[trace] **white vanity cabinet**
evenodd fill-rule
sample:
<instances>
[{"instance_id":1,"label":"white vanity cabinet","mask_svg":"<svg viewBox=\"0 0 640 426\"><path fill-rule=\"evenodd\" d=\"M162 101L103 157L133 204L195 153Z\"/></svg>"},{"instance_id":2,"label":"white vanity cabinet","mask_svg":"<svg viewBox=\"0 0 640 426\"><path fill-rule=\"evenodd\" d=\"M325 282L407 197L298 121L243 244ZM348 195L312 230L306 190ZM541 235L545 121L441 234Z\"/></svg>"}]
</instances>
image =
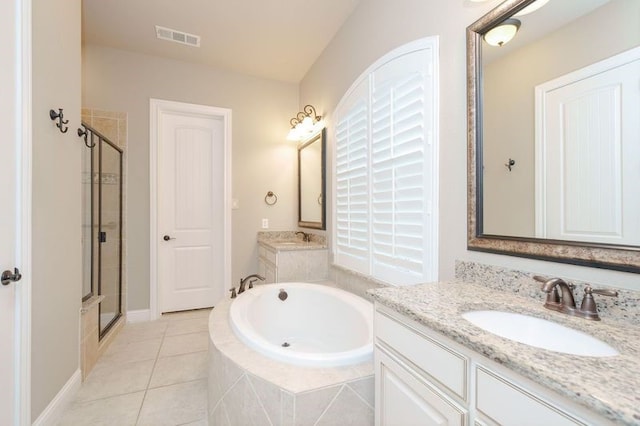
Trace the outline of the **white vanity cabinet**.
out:
<instances>
[{"instance_id":1,"label":"white vanity cabinet","mask_svg":"<svg viewBox=\"0 0 640 426\"><path fill-rule=\"evenodd\" d=\"M277 248L277 246L259 243L258 248L259 253L258 262L258 273L265 277L265 283L300 281L304 282L326 280L328 277L328 250L325 248L309 248L307 247L299 248L294 245L284 246L285 248Z\"/></svg>"},{"instance_id":2,"label":"white vanity cabinet","mask_svg":"<svg viewBox=\"0 0 640 426\"><path fill-rule=\"evenodd\" d=\"M441 425L508 425L521 426L612 425L613 423L528 379L521 376L440 334L435 332L392 310L376 303L375 323L375 353L374 357L376 388L376 426Z\"/></svg>"}]
</instances>

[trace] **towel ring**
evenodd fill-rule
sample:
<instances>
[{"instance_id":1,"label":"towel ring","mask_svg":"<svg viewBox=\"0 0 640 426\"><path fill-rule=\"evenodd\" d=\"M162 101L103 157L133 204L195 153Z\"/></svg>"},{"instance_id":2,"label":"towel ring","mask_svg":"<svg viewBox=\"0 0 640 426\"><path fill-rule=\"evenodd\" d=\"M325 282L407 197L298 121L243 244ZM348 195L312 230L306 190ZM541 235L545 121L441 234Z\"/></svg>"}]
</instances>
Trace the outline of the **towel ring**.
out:
<instances>
[{"instance_id":1,"label":"towel ring","mask_svg":"<svg viewBox=\"0 0 640 426\"><path fill-rule=\"evenodd\" d=\"M273 205L277 203L278 197L271 191L269 191L266 195L264 199L266 204L269 205Z\"/></svg>"}]
</instances>

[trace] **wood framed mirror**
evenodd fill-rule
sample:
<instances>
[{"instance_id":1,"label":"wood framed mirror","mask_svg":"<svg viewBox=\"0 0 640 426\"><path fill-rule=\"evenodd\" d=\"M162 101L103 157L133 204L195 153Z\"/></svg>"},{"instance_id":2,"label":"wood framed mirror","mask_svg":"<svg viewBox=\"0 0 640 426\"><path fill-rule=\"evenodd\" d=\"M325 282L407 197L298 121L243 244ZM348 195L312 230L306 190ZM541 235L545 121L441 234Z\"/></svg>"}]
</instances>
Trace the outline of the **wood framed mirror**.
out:
<instances>
[{"instance_id":1,"label":"wood framed mirror","mask_svg":"<svg viewBox=\"0 0 640 426\"><path fill-rule=\"evenodd\" d=\"M640 92L637 88L640 65L640 26L636 23L640 12L640 2L632 0L584 0L578 1L506 0L467 28L468 142L468 249L601 268L640 273L640 119ZM492 47L484 37L490 30L515 17L519 22L515 37L507 43ZM635 95L625 84L635 81ZM612 80L600 80L611 71Z\"/></svg>"},{"instance_id":2,"label":"wood framed mirror","mask_svg":"<svg viewBox=\"0 0 640 426\"><path fill-rule=\"evenodd\" d=\"M301 143L298 150L298 227L326 230L326 129L322 129L322 131Z\"/></svg>"}]
</instances>

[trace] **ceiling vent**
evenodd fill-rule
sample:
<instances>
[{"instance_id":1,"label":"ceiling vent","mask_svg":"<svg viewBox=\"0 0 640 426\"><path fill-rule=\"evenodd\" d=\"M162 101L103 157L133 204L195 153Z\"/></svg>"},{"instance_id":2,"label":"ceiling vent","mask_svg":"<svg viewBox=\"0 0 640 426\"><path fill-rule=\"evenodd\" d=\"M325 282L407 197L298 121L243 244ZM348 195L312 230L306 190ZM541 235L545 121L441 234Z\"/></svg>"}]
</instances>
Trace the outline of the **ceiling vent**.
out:
<instances>
[{"instance_id":1,"label":"ceiling vent","mask_svg":"<svg viewBox=\"0 0 640 426\"><path fill-rule=\"evenodd\" d=\"M200 36L195 35L172 29L155 25L157 39L159 39L170 41L195 47L200 47Z\"/></svg>"}]
</instances>

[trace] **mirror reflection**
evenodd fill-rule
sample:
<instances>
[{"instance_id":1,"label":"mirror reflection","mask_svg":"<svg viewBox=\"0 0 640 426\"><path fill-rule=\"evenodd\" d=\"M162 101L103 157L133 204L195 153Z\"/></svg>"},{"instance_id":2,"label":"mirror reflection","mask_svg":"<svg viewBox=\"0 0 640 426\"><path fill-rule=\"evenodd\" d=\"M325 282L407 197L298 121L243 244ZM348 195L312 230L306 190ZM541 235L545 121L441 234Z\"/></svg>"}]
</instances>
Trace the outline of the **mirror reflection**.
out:
<instances>
[{"instance_id":1,"label":"mirror reflection","mask_svg":"<svg viewBox=\"0 0 640 426\"><path fill-rule=\"evenodd\" d=\"M325 229L325 129L307 141L302 143L298 149L299 180L299 226L302 227L318 229Z\"/></svg>"},{"instance_id":2,"label":"mirror reflection","mask_svg":"<svg viewBox=\"0 0 640 426\"><path fill-rule=\"evenodd\" d=\"M547 239L632 246L640 246L640 92L638 88L640 72L640 2L636 0L590 0L572 1L552 0L534 11L524 10L511 17L520 21L515 36L508 42L494 46L482 41L480 67L482 98L480 106L482 167L478 193L482 197L478 201L479 235L489 235Z\"/></svg>"}]
</instances>

